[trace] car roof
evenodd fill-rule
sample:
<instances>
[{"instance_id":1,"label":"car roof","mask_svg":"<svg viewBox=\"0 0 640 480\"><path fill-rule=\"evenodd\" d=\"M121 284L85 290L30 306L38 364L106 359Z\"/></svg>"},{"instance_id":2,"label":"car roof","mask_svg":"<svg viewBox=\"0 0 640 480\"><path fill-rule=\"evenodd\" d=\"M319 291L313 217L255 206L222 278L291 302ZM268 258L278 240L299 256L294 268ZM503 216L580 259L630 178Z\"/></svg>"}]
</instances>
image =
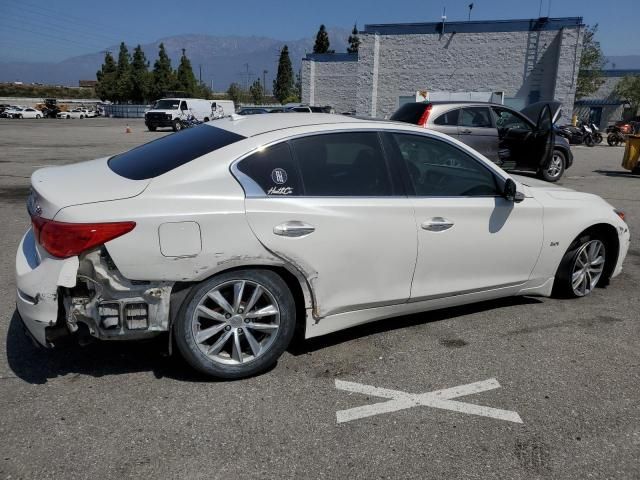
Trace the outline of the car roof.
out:
<instances>
[{"instance_id":1,"label":"car roof","mask_svg":"<svg viewBox=\"0 0 640 480\"><path fill-rule=\"evenodd\" d=\"M234 115L221 119L213 120L207 124L230 131L246 137L250 137L274 131L309 126L350 124L355 127L357 124L370 125L374 122L370 120L358 119L353 117L324 113L267 113L257 116L246 116ZM398 124L395 122L386 122L390 124ZM385 122L375 121L376 124Z\"/></svg>"}]
</instances>

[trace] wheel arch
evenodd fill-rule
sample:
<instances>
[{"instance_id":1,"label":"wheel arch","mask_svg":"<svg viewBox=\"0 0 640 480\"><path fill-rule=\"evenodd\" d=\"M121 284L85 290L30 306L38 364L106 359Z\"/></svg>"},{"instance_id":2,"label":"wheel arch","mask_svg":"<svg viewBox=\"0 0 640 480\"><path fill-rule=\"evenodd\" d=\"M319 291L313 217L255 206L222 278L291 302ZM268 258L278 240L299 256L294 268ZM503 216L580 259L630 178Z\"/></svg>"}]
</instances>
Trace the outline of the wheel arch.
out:
<instances>
[{"instance_id":1,"label":"wheel arch","mask_svg":"<svg viewBox=\"0 0 640 480\"><path fill-rule=\"evenodd\" d=\"M209 279L222 274L242 270L267 270L275 273L281 277L291 292L294 299L296 311L296 329L305 329L307 322L307 308L313 308L314 304L314 299L311 288L302 274L293 267L284 265L269 265L248 263L243 265L238 265L217 271L213 274L201 279L197 281L180 282L176 282L172 288L170 300L169 322L168 329L170 333L170 339L173 335L173 326L183 302L184 302L193 287ZM170 349L172 344L170 340Z\"/></svg>"},{"instance_id":2,"label":"wheel arch","mask_svg":"<svg viewBox=\"0 0 640 480\"><path fill-rule=\"evenodd\" d=\"M620 244L617 231L615 227L608 223L598 223L588 227L575 237L571 244L572 245L583 236L588 235L595 235L604 240L606 249L605 266L602 283L601 286L606 286L609 282L617 263L620 249Z\"/></svg>"}]
</instances>

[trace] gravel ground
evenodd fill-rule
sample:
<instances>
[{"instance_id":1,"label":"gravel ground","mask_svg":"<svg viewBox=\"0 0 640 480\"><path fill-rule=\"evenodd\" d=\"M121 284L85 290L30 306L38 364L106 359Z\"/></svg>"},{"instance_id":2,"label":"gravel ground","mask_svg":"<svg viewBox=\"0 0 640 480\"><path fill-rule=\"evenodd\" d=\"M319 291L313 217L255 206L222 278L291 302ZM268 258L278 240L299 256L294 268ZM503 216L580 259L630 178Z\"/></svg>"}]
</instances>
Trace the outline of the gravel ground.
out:
<instances>
[{"instance_id":1,"label":"gravel ground","mask_svg":"<svg viewBox=\"0 0 640 480\"><path fill-rule=\"evenodd\" d=\"M7 478L320 478L625 479L640 478L640 338L638 296L640 281L640 178L620 169L623 147L575 147L575 163L561 182L564 186L598 194L627 212L633 241L624 272L608 286L583 299L514 298L393 319L293 345L274 369L259 377L233 382L215 382L195 374L180 358L166 356L165 342L96 344L53 351L36 350L23 335L14 313L14 252L28 224L25 202L30 174L40 166L64 164L116 153L165 134L147 132L140 120L129 120L132 133L125 133L126 121L103 118L79 120L0 120L0 298L0 335L6 339L0 363L0 475ZM381 401L382 399L335 389L337 379L414 393L422 393L495 378L501 387L457 400L518 412L523 424L421 406L344 423L336 422L337 411Z\"/></svg>"}]
</instances>

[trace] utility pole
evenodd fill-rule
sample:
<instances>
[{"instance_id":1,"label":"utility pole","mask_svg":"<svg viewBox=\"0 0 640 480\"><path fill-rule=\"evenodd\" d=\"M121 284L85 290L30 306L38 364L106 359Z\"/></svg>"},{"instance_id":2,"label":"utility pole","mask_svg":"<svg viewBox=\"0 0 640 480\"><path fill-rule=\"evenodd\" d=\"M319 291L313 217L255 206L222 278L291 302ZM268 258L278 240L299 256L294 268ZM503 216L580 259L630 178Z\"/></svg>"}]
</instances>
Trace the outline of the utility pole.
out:
<instances>
[{"instance_id":1,"label":"utility pole","mask_svg":"<svg viewBox=\"0 0 640 480\"><path fill-rule=\"evenodd\" d=\"M202 64L199 64L199 82L201 86L202 84Z\"/></svg>"},{"instance_id":2,"label":"utility pole","mask_svg":"<svg viewBox=\"0 0 640 480\"><path fill-rule=\"evenodd\" d=\"M268 72L267 70L263 70L263 85L264 95L268 94L267 93L266 82L266 76Z\"/></svg>"},{"instance_id":3,"label":"utility pole","mask_svg":"<svg viewBox=\"0 0 640 480\"><path fill-rule=\"evenodd\" d=\"M474 6L473 2L468 5L469 12L468 13L468 22L469 20L470 22L471 12Z\"/></svg>"}]
</instances>

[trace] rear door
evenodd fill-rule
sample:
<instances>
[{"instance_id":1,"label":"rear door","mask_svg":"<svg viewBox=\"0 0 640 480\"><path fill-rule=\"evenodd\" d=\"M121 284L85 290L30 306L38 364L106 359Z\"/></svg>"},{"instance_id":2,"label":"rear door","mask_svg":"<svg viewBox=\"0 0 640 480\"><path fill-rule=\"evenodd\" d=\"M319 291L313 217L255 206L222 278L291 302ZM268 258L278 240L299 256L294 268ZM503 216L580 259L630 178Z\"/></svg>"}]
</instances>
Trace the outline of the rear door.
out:
<instances>
[{"instance_id":1,"label":"rear door","mask_svg":"<svg viewBox=\"0 0 640 480\"><path fill-rule=\"evenodd\" d=\"M294 266L305 275L314 293L316 315L322 317L347 311L406 302L409 298L411 279L415 265L417 244L413 208L394 180L382 151L378 134L373 131L316 134L297 138L271 146L248 157L237 164L237 170L255 183L254 194L245 185L247 218L259 241L271 252ZM244 186L246 179L239 177Z\"/></svg>"},{"instance_id":2,"label":"rear door","mask_svg":"<svg viewBox=\"0 0 640 480\"><path fill-rule=\"evenodd\" d=\"M494 162L499 163L498 147L499 145L498 133L496 128L489 108L484 106L462 107L458 122L458 139L471 147Z\"/></svg>"},{"instance_id":3,"label":"rear door","mask_svg":"<svg viewBox=\"0 0 640 480\"><path fill-rule=\"evenodd\" d=\"M458 139L458 123L461 110L459 107L445 112L436 114L433 120L428 127L434 130L441 132Z\"/></svg>"}]
</instances>

